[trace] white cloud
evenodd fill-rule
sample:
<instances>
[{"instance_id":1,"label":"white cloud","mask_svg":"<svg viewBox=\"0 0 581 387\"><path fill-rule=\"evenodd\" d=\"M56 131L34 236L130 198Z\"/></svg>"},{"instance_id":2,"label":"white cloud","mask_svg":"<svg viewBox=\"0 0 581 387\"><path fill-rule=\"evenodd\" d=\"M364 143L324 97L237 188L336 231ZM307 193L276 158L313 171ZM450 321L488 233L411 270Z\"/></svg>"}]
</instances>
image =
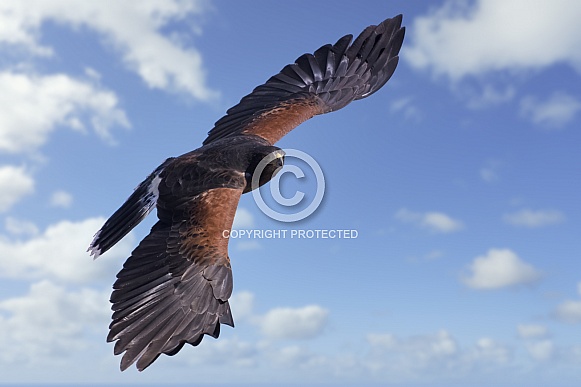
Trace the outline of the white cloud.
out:
<instances>
[{"instance_id":1,"label":"white cloud","mask_svg":"<svg viewBox=\"0 0 581 387\"><path fill-rule=\"evenodd\" d=\"M499 180L499 170L502 166L502 162L498 160L488 160L485 164L485 166L480 169L480 176L484 181L488 183L492 183Z\"/></svg>"},{"instance_id":2,"label":"white cloud","mask_svg":"<svg viewBox=\"0 0 581 387\"><path fill-rule=\"evenodd\" d=\"M87 334L101 326L106 326L109 318L108 292L98 292L92 289L85 288L78 291L72 291L49 281L45 280L31 285L29 292L25 295L0 301L0 348L10 348L0 352L0 362L4 364L19 364L43 360L53 361L57 358L64 358L72 356L75 352L90 345Z\"/></svg>"},{"instance_id":3,"label":"white cloud","mask_svg":"<svg viewBox=\"0 0 581 387\"><path fill-rule=\"evenodd\" d=\"M249 342L241 340L235 336L231 338L222 337L218 340L204 340L200 346L187 352L183 351L172 362L184 361L188 364L213 366L223 369L225 365L229 367L229 372L220 374L221 379L216 379L216 374L209 374L212 381L221 383L228 382L236 382L236 371L250 368L253 373L258 369L266 368L271 370L276 369L276 374L270 374L269 383L287 383L293 380L292 375L301 370L301 377L314 368L321 375L321 368L326 368L325 373L337 367L339 363L344 363L344 359L341 355L331 358L310 351L307 347L298 345L284 345L275 342L262 340Z\"/></svg>"},{"instance_id":4,"label":"white cloud","mask_svg":"<svg viewBox=\"0 0 581 387\"><path fill-rule=\"evenodd\" d=\"M0 72L0 79L0 105L11 108L0 110L0 151L14 153L31 152L43 145L46 141L49 133L60 126L82 131L85 127L84 121L88 120L96 133L102 138L110 142L112 138L110 128L114 126L129 127L129 123L123 110L119 109L116 95L112 92L82 81L77 80L63 74L45 76L24 74L9 72Z\"/></svg>"},{"instance_id":5,"label":"white cloud","mask_svg":"<svg viewBox=\"0 0 581 387\"><path fill-rule=\"evenodd\" d=\"M239 241L241 242L236 242L235 245L236 250L241 251L251 251L258 250L262 249L262 245L257 241Z\"/></svg>"},{"instance_id":6,"label":"white cloud","mask_svg":"<svg viewBox=\"0 0 581 387\"><path fill-rule=\"evenodd\" d=\"M524 209L517 212L503 215L503 220L511 225L532 228L536 228L561 223L565 220L565 216L560 211L554 210L538 210L536 211L528 209Z\"/></svg>"},{"instance_id":7,"label":"white cloud","mask_svg":"<svg viewBox=\"0 0 581 387\"><path fill-rule=\"evenodd\" d=\"M516 94L516 90L514 86L510 85L505 87L504 89L495 87L490 84L482 85L482 89L477 93L472 91L468 88L465 90L460 89L466 94L467 106L473 109L479 109L508 102L514 98Z\"/></svg>"},{"instance_id":8,"label":"white cloud","mask_svg":"<svg viewBox=\"0 0 581 387\"><path fill-rule=\"evenodd\" d=\"M408 261L413 263L433 261L438 259L444 256L444 252L440 250L433 250L422 255L416 256L409 256L407 259Z\"/></svg>"},{"instance_id":9,"label":"white cloud","mask_svg":"<svg viewBox=\"0 0 581 387\"><path fill-rule=\"evenodd\" d=\"M581 301L568 300L560 304L557 308L555 314L558 319L564 322L576 324L574 323L581 323Z\"/></svg>"},{"instance_id":10,"label":"white cloud","mask_svg":"<svg viewBox=\"0 0 581 387\"><path fill-rule=\"evenodd\" d=\"M581 101L572 96L562 92L555 92L545 100L541 100L537 97L531 96L524 97L521 101L520 106L520 111L521 115L535 124L550 129L555 129L560 128L570 123L581 110Z\"/></svg>"},{"instance_id":11,"label":"white cloud","mask_svg":"<svg viewBox=\"0 0 581 387\"><path fill-rule=\"evenodd\" d=\"M202 345L188 352L184 351L179 354L183 357L175 357L177 361L187 355L186 361L194 365L219 365L222 369L226 366L233 368L255 368L261 359L262 352L259 344L251 342L242 341L235 337L231 339L222 337L218 340L212 341L206 339L202 341Z\"/></svg>"},{"instance_id":12,"label":"white cloud","mask_svg":"<svg viewBox=\"0 0 581 387\"><path fill-rule=\"evenodd\" d=\"M237 324L241 321L250 322L249 326L257 327L264 336L252 342L241 341L236 337L230 338L221 338L216 341L204 340L201 345L186 358L187 363L217 365L221 367L225 364L231 365L235 368L255 368L265 365L270 368L274 366L292 370L292 369L317 367L326 358L311 352L308 348L296 345L284 346L276 340L285 340L310 339L320 334L326 326L328 311L316 305L307 306L300 308L287 308L281 307L272 309L263 315L254 312L255 295L247 290L233 294L229 301L234 319L239 330L245 328L243 324Z\"/></svg>"},{"instance_id":13,"label":"white cloud","mask_svg":"<svg viewBox=\"0 0 581 387\"><path fill-rule=\"evenodd\" d=\"M482 167L480 171L480 175L483 180L490 183L498 180L498 174L494 168L488 167Z\"/></svg>"},{"instance_id":14,"label":"white cloud","mask_svg":"<svg viewBox=\"0 0 581 387\"><path fill-rule=\"evenodd\" d=\"M428 229L432 232L441 233L450 233L458 231L464 228L463 222L452 218L444 213L436 212L427 212L425 213L415 212L402 208L395 213L395 218L401 221L414 224L419 227Z\"/></svg>"},{"instance_id":15,"label":"white cloud","mask_svg":"<svg viewBox=\"0 0 581 387\"><path fill-rule=\"evenodd\" d=\"M23 167L5 166L0 166L0 213L7 211L15 204L23 198L21 197L31 194L34 190L34 179L27 173Z\"/></svg>"},{"instance_id":16,"label":"white cloud","mask_svg":"<svg viewBox=\"0 0 581 387\"><path fill-rule=\"evenodd\" d=\"M486 337L478 340L475 346L475 348L470 351L469 357L471 357L473 362L480 362L486 364L508 364L512 356L510 349L504 345L490 338Z\"/></svg>"},{"instance_id":17,"label":"white cloud","mask_svg":"<svg viewBox=\"0 0 581 387\"><path fill-rule=\"evenodd\" d=\"M558 305L553 315L558 319L563 322L574 324L581 323L581 301L567 300ZM577 291L580 296L581 294L581 281L577 285Z\"/></svg>"},{"instance_id":18,"label":"white cloud","mask_svg":"<svg viewBox=\"0 0 581 387\"><path fill-rule=\"evenodd\" d=\"M398 377L408 381L411 374L418 382L418 378L432 383L442 377L446 378L451 375L472 374L483 371L492 366L503 366L509 364L511 359L511 351L505 346L489 338L478 339L472 346L462 348L454 337L446 330L441 330L433 334L426 334L401 338L391 334L367 334L367 342L372 347L364 366L376 373L383 372L389 374L390 378ZM429 379L422 378L425 375L429 375Z\"/></svg>"},{"instance_id":19,"label":"white cloud","mask_svg":"<svg viewBox=\"0 0 581 387\"><path fill-rule=\"evenodd\" d=\"M309 352L300 346L296 345L292 345L281 348L277 351L277 355L275 359L276 363L283 366L288 367L295 367L300 364L304 363L309 356Z\"/></svg>"},{"instance_id":20,"label":"white cloud","mask_svg":"<svg viewBox=\"0 0 581 387\"><path fill-rule=\"evenodd\" d=\"M242 207L238 207L234 219L232 229L246 229L254 227L254 217L250 211Z\"/></svg>"},{"instance_id":21,"label":"white cloud","mask_svg":"<svg viewBox=\"0 0 581 387\"><path fill-rule=\"evenodd\" d=\"M33 236L38 234L39 230L37 226L32 222L11 217L7 217L5 220L5 227L8 232L13 235L19 236L20 235L31 235Z\"/></svg>"},{"instance_id":22,"label":"white cloud","mask_svg":"<svg viewBox=\"0 0 581 387\"><path fill-rule=\"evenodd\" d=\"M253 293L246 291L241 291L243 292L238 292L232 295L229 301L234 319L238 321L246 319L253 315L254 303L255 297Z\"/></svg>"},{"instance_id":23,"label":"white cloud","mask_svg":"<svg viewBox=\"0 0 581 387\"><path fill-rule=\"evenodd\" d=\"M556 351L556 347L553 341L549 339L545 339L543 340L537 340L526 343L525 347L532 358L538 361L546 361L552 359Z\"/></svg>"},{"instance_id":24,"label":"white cloud","mask_svg":"<svg viewBox=\"0 0 581 387\"><path fill-rule=\"evenodd\" d=\"M233 230L238 230L251 229L255 226L255 221L254 217L250 211L242 207L238 207L235 215L232 227ZM230 240L230 243L234 245L237 250L241 251L245 251L260 250L262 247L260 243L256 240L251 240L240 238L241 239Z\"/></svg>"},{"instance_id":25,"label":"white cloud","mask_svg":"<svg viewBox=\"0 0 581 387\"><path fill-rule=\"evenodd\" d=\"M422 115L420 110L413 102L413 97L403 97L396 100L391 103L389 108L390 112L394 113L403 114L404 118L417 122L421 121Z\"/></svg>"},{"instance_id":26,"label":"white cloud","mask_svg":"<svg viewBox=\"0 0 581 387\"><path fill-rule=\"evenodd\" d=\"M254 325L258 326L266 338L271 339L307 339L315 337L322 333L327 324L329 311L317 305L309 305L301 308L279 307L271 309L264 315L254 313L255 295L251 292L243 291L233 294L230 300L232 311L235 321L247 320Z\"/></svg>"},{"instance_id":27,"label":"white cloud","mask_svg":"<svg viewBox=\"0 0 581 387\"><path fill-rule=\"evenodd\" d=\"M524 339L538 338L542 338L547 336L548 332L547 328L545 326L533 324L519 324L517 327L518 336Z\"/></svg>"},{"instance_id":28,"label":"white cloud","mask_svg":"<svg viewBox=\"0 0 581 387\"><path fill-rule=\"evenodd\" d=\"M456 341L446 330L442 330L432 335L421 335L405 339L401 339L391 334L371 334L367 335L367 341L372 348L379 348L385 351L392 351L398 353L399 358L411 363L423 363L430 362L437 358L447 357L455 355L459 350Z\"/></svg>"},{"instance_id":29,"label":"white cloud","mask_svg":"<svg viewBox=\"0 0 581 387\"><path fill-rule=\"evenodd\" d=\"M86 250L94 234L102 225L105 219L99 218L92 218L78 222L62 221L50 226L41 234L25 240L16 240L4 238L0 238L0 277L23 279L38 279L49 278L67 283L85 283L102 278L110 278L113 283L115 271L129 255L134 246L134 240L130 234L121 241L103 257L96 261L91 260Z\"/></svg>"},{"instance_id":30,"label":"white cloud","mask_svg":"<svg viewBox=\"0 0 581 387\"><path fill-rule=\"evenodd\" d=\"M556 351L556 347L552 339L547 338L548 334L548 330L545 326L534 324L522 324L517 326L517 329L519 337L524 340L524 345L531 358L537 361L546 361L552 359Z\"/></svg>"},{"instance_id":31,"label":"white cloud","mask_svg":"<svg viewBox=\"0 0 581 387\"><path fill-rule=\"evenodd\" d=\"M50 202L51 206L55 207L68 208L72 205L73 200L73 196L69 193L65 191L61 190L60 190L53 192L52 197L51 195Z\"/></svg>"},{"instance_id":32,"label":"white cloud","mask_svg":"<svg viewBox=\"0 0 581 387\"><path fill-rule=\"evenodd\" d=\"M332 369L336 367L341 367L340 363L345 362L339 356L332 358L312 352L306 347L298 345L291 345L272 349L269 354L272 358L272 364L286 370L300 370L304 373L308 369L320 370L322 368Z\"/></svg>"},{"instance_id":33,"label":"white cloud","mask_svg":"<svg viewBox=\"0 0 581 387\"><path fill-rule=\"evenodd\" d=\"M485 256L476 257L469 267L470 274L463 277L463 282L468 286L475 289L498 289L518 285L529 284L539 280L541 276L540 272L531 265L521 260L514 252L509 249L490 249Z\"/></svg>"},{"instance_id":34,"label":"white cloud","mask_svg":"<svg viewBox=\"0 0 581 387\"><path fill-rule=\"evenodd\" d=\"M85 27L98 32L102 37L104 42L110 44L121 53L126 66L139 74L149 87L167 90L175 90L188 93L200 100L207 100L217 95L205 86L205 74L200 53L192 47L186 47L176 34L166 37L161 31L168 23L201 13L204 9L203 0L154 0L135 2L108 0L80 2L73 2L69 0L41 0L24 2L17 0L5 0L0 3L0 42L16 45L27 49L35 55L54 55L52 47L43 46L41 42L43 24L50 22L74 28ZM195 27L190 27L194 33Z\"/></svg>"},{"instance_id":35,"label":"white cloud","mask_svg":"<svg viewBox=\"0 0 581 387\"><path fill-rule=\"evenodd\" d=\"M581 71L581 51L577 49L581 44L581 26L578 22L578 16L581 12L581 3L567 0L557 0L549 2L542 0L479 0L474 2L456 1L450 0L439 8L434 8L428 15L415 18L411 31L411 41L404 55L414 67L431 70L435 75L444 75L453 80L494 71L506 70L536 69L559 63L566 63Z\"/></svg>"},{"instance_id":36,"label":"white cloud","mask_svg":"<svg viewBox=\"0 0 581 387\"><path fill-rule=\"evenodd\" d=\"M310 305L300 308L273 308L260 318L260 325L263 334L269 338L274 339L309 339L317 336L322 333L327 324L329 311L317 305Z\"/></svg>"},{"instance_id":37,"label":"white cloud","mask_svg":"<svg viewBox=\"0 0 581 387\"><path fill-rule=\"evenodd\" d=\"M422 225L427 228L435 232L448 233L457 231L463 228L463 225L461 221L452 218L445 214L436 212L429 212L424 215L422 221Z\"/></svg>"},{"instance_id":38,"label":"white cloud","mask_svg":"<svg viewBox=\"0 0 581 387\"><path fill-rule=\"evenodd\" d=\"M373 347L382 347L388 349L394 348L398 344L398 339L392 334L388 333L376 334L378 333L367 334L366 338L367 342ZM446 334L448 332L443 332Z\"/></svg>"}]
</instances>

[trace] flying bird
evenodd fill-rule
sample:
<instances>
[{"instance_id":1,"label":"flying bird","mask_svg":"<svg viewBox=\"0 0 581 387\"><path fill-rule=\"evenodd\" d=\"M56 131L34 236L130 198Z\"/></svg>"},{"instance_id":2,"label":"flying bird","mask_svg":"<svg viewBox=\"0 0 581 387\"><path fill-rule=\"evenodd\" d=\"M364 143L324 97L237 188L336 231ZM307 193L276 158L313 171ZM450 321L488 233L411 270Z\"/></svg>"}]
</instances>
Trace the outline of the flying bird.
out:
<instances>
[{"instance_id":1,"label":"flying bird","mask_svg":"<svg viewBox=\"0 0 581 387\"><path fill-rule=\"evenodd\" d=\"M217 121L200 148L177 157L167 159L144 180L118 210L110 217L96 234L88 250L95 259L117 243L155 208L158 219L148 235L140 242L117 275L110 300L113 312L107 342L115 342L114 355L123 354L120 365L122 372L135 362L138 370L144 370L162 354L175 355L186 343L197 346L205 335L218 338L221 324L235 326L228 301L232 293L233 279L228 253L228 239L223 237L225 229L230 231L240 196L256 188L251 182L258 165L265 157L271 157L259 178L259 185L267 183L284 164L284 151L273 145L294 128L313 116L338 110L355 100L367 97L379 90L391 77L397 66L405 29L401 26L402 14L368 27L354 40L352 35L346 35L333 44L324 45L312 54L304 54L254 90Z\"/></svg>"}]
</instances>

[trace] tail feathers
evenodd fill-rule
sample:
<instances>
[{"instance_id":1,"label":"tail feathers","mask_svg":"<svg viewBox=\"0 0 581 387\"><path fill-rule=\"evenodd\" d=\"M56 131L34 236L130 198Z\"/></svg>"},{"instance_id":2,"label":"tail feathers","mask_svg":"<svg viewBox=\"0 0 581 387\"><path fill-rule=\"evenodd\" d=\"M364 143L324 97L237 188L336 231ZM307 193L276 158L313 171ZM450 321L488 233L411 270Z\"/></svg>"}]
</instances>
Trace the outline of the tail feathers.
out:
<instances>
[{"instance_id":1,"label":"tail feathers","mask_svg":"<svg viewBox=\"0 0 581 387\"><path fill-rule=\"evenodd\" d=\"M159 194L158 187L161 179L160 174L173 158L168 159L146 178L142 183L137 186L132 194L118 210L110 217L96 234L87 251L96 259L102 254L107 251L126 235L150 213L156 205Z\"/></svg>"}]
</instances>

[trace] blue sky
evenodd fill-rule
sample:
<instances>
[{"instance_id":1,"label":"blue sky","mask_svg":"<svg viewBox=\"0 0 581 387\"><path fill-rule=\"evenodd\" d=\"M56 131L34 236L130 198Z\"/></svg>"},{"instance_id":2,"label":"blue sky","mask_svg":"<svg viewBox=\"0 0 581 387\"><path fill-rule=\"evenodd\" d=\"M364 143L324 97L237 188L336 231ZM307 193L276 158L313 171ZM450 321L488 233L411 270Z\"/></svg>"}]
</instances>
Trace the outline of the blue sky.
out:
<instances>
[{"instance_id":1,"label":"blue sky","mask_svg":"<svg viewBox=\"0 0 581 387\"><path fill-rule=\"evenodd\" d=\"M572 386L581 376L581 292L580 195L581 53L580 6L566 0L395 1L323 2L218 1L79 2L55 1L2 1L0 10L0 382L63 383L92 382L134 384L162 382L311 384L326 383L450 386ZM198 147L215 121L243 96L301 54L402 12L407 33L397 73L381 91L340 111L311 119L276 144L303 151L315 158L324 172L327 186L323 203L313 216L294 224L277 223L262 213L248 194L240 200L238 229L355 229L357 239L231 239L230 252L236 284L231 304L237 328L224 327L219 340L205 339L199 347L187 347L174 357L163 356L142 374L132 369L120 374L112 345L105 342L110 316L108 298L117 270L154 221L154 215L94 263L85 251L94 233L140 181L163 160Z\"/></svg>"}]
</instances>

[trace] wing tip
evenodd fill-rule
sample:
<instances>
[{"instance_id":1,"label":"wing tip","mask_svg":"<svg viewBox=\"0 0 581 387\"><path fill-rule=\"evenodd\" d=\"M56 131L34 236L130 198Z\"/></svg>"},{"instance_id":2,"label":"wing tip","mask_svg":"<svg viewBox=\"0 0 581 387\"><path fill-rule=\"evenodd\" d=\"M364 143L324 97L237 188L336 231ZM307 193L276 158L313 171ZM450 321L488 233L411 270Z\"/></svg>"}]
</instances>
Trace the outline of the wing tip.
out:
<instances>
[{"instance_id":1,"label":"wing tip","mask_svg":"<svg viewBox=\"0 0 581 387\"><path fill-rule=\"evenodd\" d=\"M142 372L152 364L163 354L170 356L174 356L183 348L185 344L189 344L195 347L199 345L205 336L209 336L217 340L221 331L220 327L222 322L217 320L214 326L210 325L203 331L189 339L183 339L174 347L168 350L156 351L151 353L150 349L151 343L138 354L136 355L130 353L129 348L125 348L118 353L114 353L118 355L125 352L120 362L120 371L123 372L135 364L136 369L140 372ZM230 325L227 322L226 325Z\"/></svg>"},{"instance_id":2,"label":"wing tip","mask_svg":"<svg viewBox=\"0 0 581 387\"><path fill-rule=\"evenodd\" d=\"M93 257L93 260L96 260L101 254L101 249L99 241L99 238L102 230L98 230L95 234L92 241L89 246L87 250L88 253L89 251L89 255Z\"/></svg>"},{"instance_id":3,"label":"wing tip","mask_svg":"<svg viewBox=\"0 0 581 387\"><path fill-rule=\"evenodd\" d=\"M377 26L386 26L392 24L395 26L394 31L395 31L399 28L400 28L403 21L403 14L401 13L397 15L386 19Z\"/></svg>"}]
</instances>

